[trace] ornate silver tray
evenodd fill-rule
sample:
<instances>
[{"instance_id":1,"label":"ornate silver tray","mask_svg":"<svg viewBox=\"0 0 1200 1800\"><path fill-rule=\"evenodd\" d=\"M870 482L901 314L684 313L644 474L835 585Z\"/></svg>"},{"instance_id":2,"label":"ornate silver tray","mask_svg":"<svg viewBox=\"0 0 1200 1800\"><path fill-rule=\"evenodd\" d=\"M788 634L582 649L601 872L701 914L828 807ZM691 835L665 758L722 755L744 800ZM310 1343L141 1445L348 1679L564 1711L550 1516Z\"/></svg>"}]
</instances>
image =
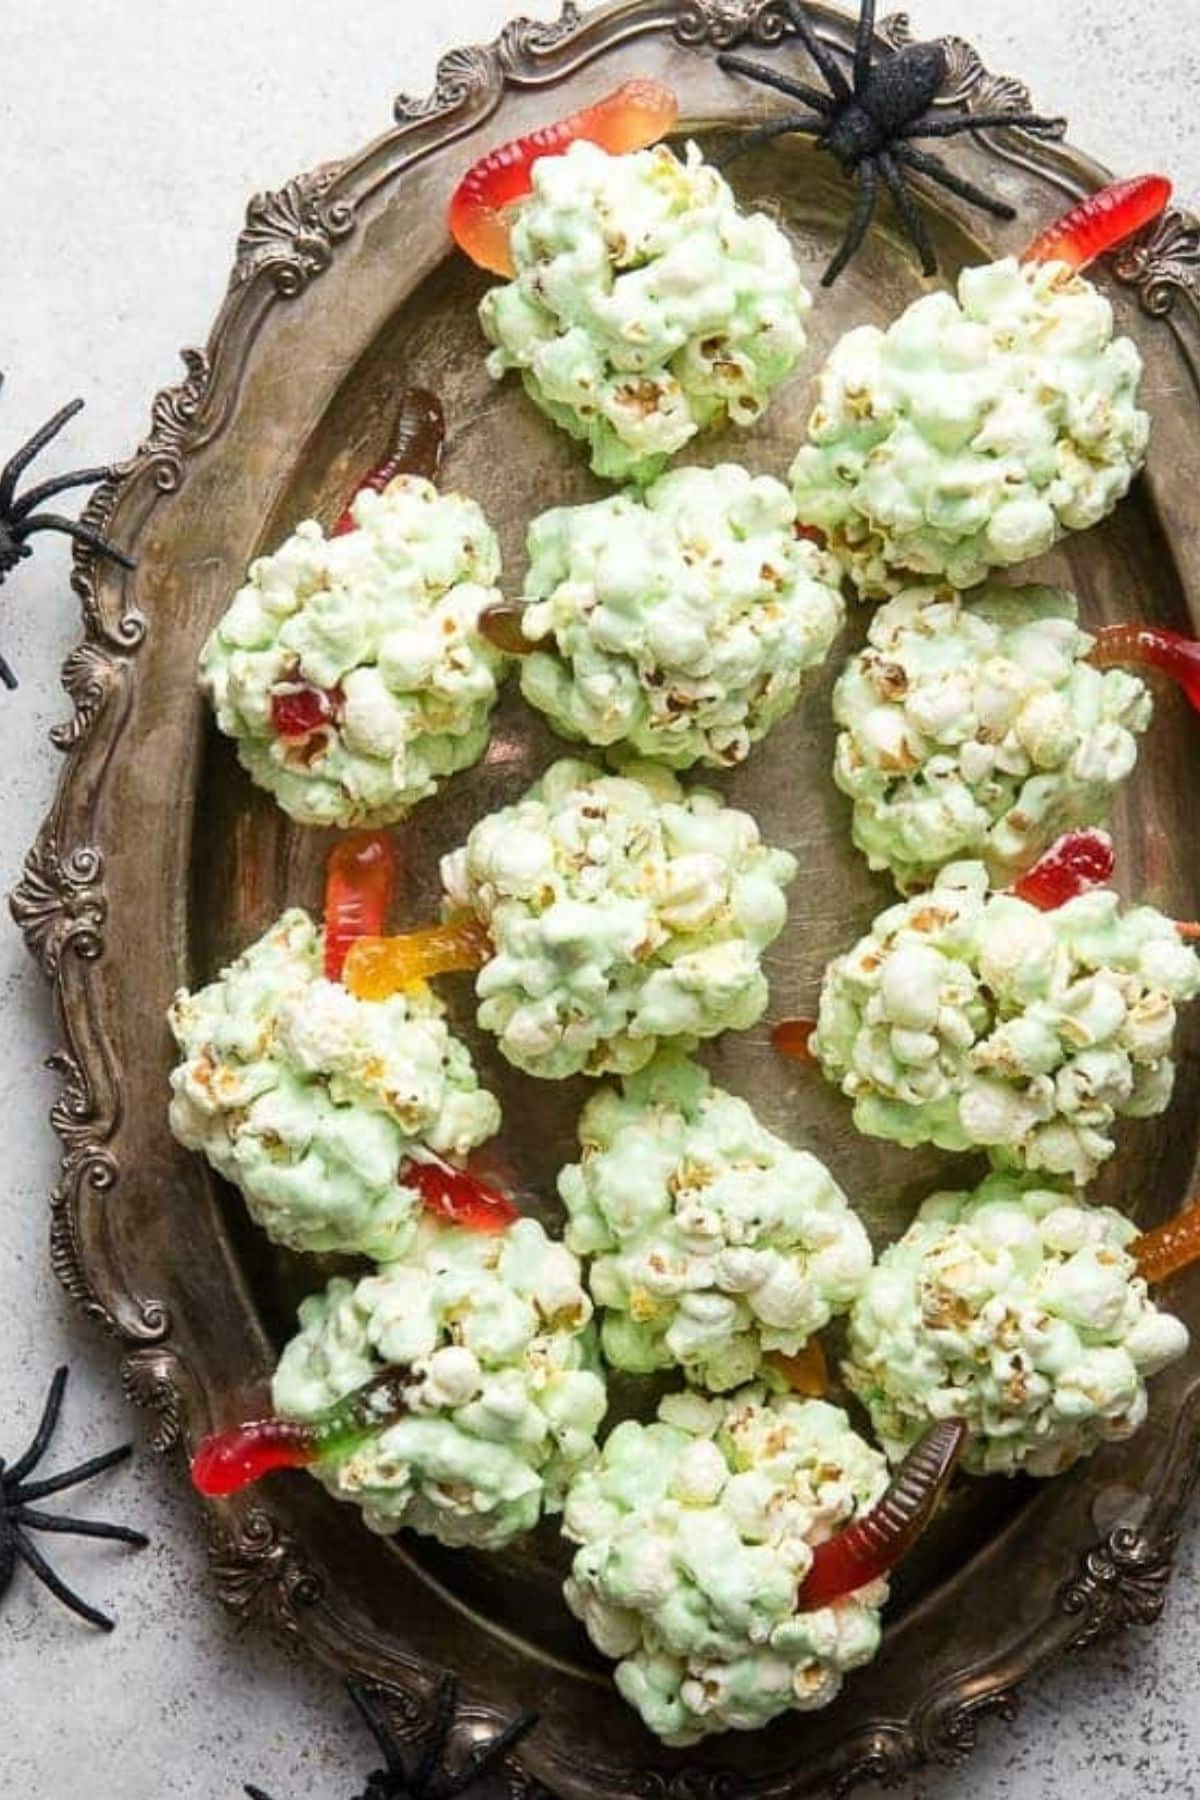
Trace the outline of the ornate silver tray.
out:
<instances>
[{"instance_id":1,"label":"ornate silver tray","mask_svg":"<svg viewBox=\"0 0 1200 1800\"><path fill-rule=\"evenodd\" d=\"M11 905L54 992L63 1038L53 1122L63 1142L62 1179L51 1201L51 1258L69 1292L122 1343L129 1397L157 1411L156 1447L189 1446L269 1371L298 1299L328 1271L272 1250L248 1226L240 1203L167 1135L163 1094L171 1054L162 1014L176 985L207 978L291 900L318 906L326 836L294 829L246 780L210 724L193 682L197 648L252 557L310 512L329 519L384 441L397 394L411 379L441 391L450 421L448 479L476 495L500 527L510 577L521 569L522 523L544 504L598 491L570 446L509 386L488 382L473 313L485 279L451 250L442 223L450 186L479 150L575 108L634 72L660 75L679 91L686 128L705 138L773 102L719 72L714 48L784 37L780 0L622 0L602 12L510 24L493 45L449 52L427 99L399 98L392 127L347 162L326 165L251 201L227 296L205 348L185 351L186 377L155 399L148 438L94 495L85 517L140 559L132 577L80 555L74 579L86 629L62 676L75 712L53 735L67 759L56 798ZM1151 1421L1136 1439L1051 1484L966 1483L898 1585L883 1652L829 1710L684 1754L663 1751L623 1705L557 1597L563 1551L552 1529L493 1559L376 1539L302 1475L213 1507L208 1516L215 1584L237 1614L265 1618L331 1663L381 1685L402 1734L420 1732L445 1666L464 1675L464 1731L488 1733L527 1703L542 1720L506 1773L511 1795L692 1800L837 1792L969 1751L981 1713L1012 1711L1018 1686L1060 1652L1161 1612L1175 1528L1200 1451L1200 1349L1155 1384ZM1049 559L1097 622L1125 615L1181 626L1200 604L1200 541L1190 524L1199 480L1200 225L1177 210L1103 278L1145 354L1156 432L1149 474L1115 520ZM778 1012L811 1006L822 964L864 927L883 897L850 849L844 809L828 775L831 740L826 685L727 784L776 841L802 846L804 874L771 973ZM806 1135L864 1209L878 1242L898 1231L947 1162L859 1140L833 1091L772 1058L762 1030L714 1051L722 1076L753 1093L770 1125ZM1186 708L1165 697L1119 826L1119 866L1128 888L1187 918L1200 912L1200 783L1178 778L1196 747ZM1018 204L1023 221L987 237L939 190L924 195L945 269L1011 246L1105 173L1062 143L1001 129L954 141L960 166ZM402 835L404 917L430 916L438 854L554 755L554 742L510 696L489 759L416 814ZM1200 1017L1185 1026L1178 1093L1168 1121L1127 1130L1109 1185L1149 1224L1175 1209L1193 1183L1200 1112ZM843 227L850 191L830 162L791 138L738 166L738 187L784 222L814 283ZM552 1174L569 1143L581 1088L524 1082L477 1039L475 1049L514 1122L506 1150L552 1218ZM815 313L811 368L848 323L890 318L922 285L899 235L883 215L862 255ZM782 471L802 430L809 383L802 373L749 438L705 441L702 454ZM952 38L947 103L990 112L1029 104L1021 84L989 75L966 43ZM1200 1269L1177 1281L1171 1303L1200 1328ZM852 21L820 7L823 35L845 55ZM894 45L909 35L902 15L882 28ZM453 994L464 1029L471 1011L465 982Z\"/></svg>"}]
</instances>

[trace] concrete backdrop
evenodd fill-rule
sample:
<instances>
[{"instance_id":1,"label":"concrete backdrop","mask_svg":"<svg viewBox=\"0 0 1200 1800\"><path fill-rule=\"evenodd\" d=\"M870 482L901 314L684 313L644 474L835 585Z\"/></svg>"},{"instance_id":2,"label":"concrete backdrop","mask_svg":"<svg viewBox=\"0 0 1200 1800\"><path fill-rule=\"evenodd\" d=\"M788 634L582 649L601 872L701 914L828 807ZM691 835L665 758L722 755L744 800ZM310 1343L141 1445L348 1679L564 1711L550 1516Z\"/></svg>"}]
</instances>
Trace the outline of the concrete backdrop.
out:
<instances>
[{"instance_id":1,"label":"concrete backdrop","mask_svg":"<svg viewBox=\"0 0 1200 1800\"><path fill-rule=\"evenodd\" d=\"M426 89L439 50L496 33L514 0L361 0L351 9L316 0L27 0L4 8L0 143L6 179L0 200L0 448L13 445L77 391L89 402L49 467L106 462L137 443L154 390L176 378L178 348L203 341L221 295L247 196L356 146L388 122L394 92ZM21 1577L0 1615L0 1795L10 1800L227 1800L253 1779L281 1800L337 1800L359 1788L371 1763L366 1738L335 1685L255 1633L241 1634L218 1608L205 1575L198 1516L176 1461L163 1467L147 1455L91 1490L79 1509L144 1526L154 1545L139 1557L64 1540L53 1546L60 1569L121 1619L112 1639L97 1639ZM1027 1696L1016 1727L984 1726L982 1747L967 1769L918 1780L907 1800L1141 1799L1196 1794L1200 1706L1194 1675L1200 1641L1195 1539L1186 1535L1163 1627L1076 1659ZM1118 169L1168 168L1185 198L1200 199L1200 22L1194 0L913 0L914 25L925 36L955 30L973 40L992 69L1023 74L1044 108L1070 114L1073 140ZM143 1428L122 1402L111 1345L77 1319L47 1268L46 1198L55 1176L56 1152L45 1118L54 1087L41 1062L54 1046L42 986L6 918L0 928L0 1093L8 1174L0 1210L0 1451L12 1454L30 1433L53 1365L68 1359L75 1369L59 1456L85 1456ZM63 546L43 538L39 556L0 593L0 643L22 675L20 692L0 697L0 887L10 888L51 794L57 764L46 734L65 712L56 670L78 635ZM524 10L550 17L554 0L524 0Z\"/></svg>"}]
</instances>

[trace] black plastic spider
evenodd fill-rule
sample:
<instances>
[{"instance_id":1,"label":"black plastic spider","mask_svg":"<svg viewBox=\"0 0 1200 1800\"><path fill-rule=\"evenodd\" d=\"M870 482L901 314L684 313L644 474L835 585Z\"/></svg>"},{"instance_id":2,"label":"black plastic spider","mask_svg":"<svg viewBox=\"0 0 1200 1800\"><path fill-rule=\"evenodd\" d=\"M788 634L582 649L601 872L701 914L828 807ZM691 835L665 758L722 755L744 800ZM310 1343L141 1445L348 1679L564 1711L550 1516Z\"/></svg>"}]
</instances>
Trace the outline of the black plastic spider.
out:
<instances>
[{"instance_id":1,"label":"black plastic spider","mask_svg":"<svg viewBox=\"0 0 1200 1800\"><path fill-rule=\"evenodd\" d=\"M851 86L832 51L818 36L802 0L784 0L792 26L826 82L829 94L736 54L724 53L716 59L724 70L745 75L806 104L813 110L784 117L747 133L727 161L781 135L794 132L816 137L818 146L830 152L847 173L858 175L857 201L842 245L823 275L822 285L832 286L864 240L876 205L880 176L887 187L906 231L918 251L925 275L936 273L936 256L923 219L907 184L907 171L916 171L1000 219L1015 219L1016 210L950 170L942 160L914 147L914 140L943 138L1000 125L1058 132L1064 123L1029 112L982 113L950 112L933 119L926 116L948 76L948 56L940 43L917 43L872 61L876 0L863 0L857 33Z\"/></svg>"},{"instance_id":2,"label":"black plastic spider","mask_svg":"<svg viewBox=\"0 0 1200 1800\"><path fill-rule=\"evenodd\" d=\"M368 1775L366 1789L353 1800L435 1800L447 1800L464 1793L493 1768L537 1723L537 1714L524 1713L503 1730L472 1751L458 1771L451 1773L446 1767L445 1756L458 1705L458 1682L448 1674L438 1686L434 1716L412 1770L406 1771L401 1748L392 1729L362 1684L348 1679L346 1689L384 1756L386 1766ZM244 1791L250 1800L271 1800L261 1789L248 1784Z\"/></svg>"},{"instance_id":3,"label":"black plastic spider","mask_svg":"<svg viewBox=\"0 0 1200 1800\"><path fill-rule=\"evenodd\" d=\"M17 498L16 485L26 468L84 406L83 399L77 399L62 408L14 454L0 473L0 585L21 560L33 553L28 538L40 531L62 532L126 568L136 568L135 561L86 524L54 513L35 510L55 495L74 488L94 485L109 475L109 468L99 467L72 472L44 481ZM0 654L0 679L11 691L18 684L9 663Z\"/></svg>"},{"instance_id":4,"label":"black plastic spider","mask_svg":"<svg viewBox=\"0 0 1200 1800\"><path fill-rule=\"evenodd\" d=\"M28 1480L48 1448L59 1419L69 1369L61 1366L55 1373L40 1423L28 1449L9 1467L0 1458L0 1599L10 1586L18 1561L23 1562L63 1605L78 1616L106 1632L114 1629L114 1621L73 1592L60 1578L30 1540L29 1532L47 1532L118 1541L141 1549L150 1542L143 1533L121 1526L35 1511L32 1502L75 1486L128 1459L133 1449L129 1444L105 1453L59 1475L34 1482Z\"/></svg>"}]
</instances>

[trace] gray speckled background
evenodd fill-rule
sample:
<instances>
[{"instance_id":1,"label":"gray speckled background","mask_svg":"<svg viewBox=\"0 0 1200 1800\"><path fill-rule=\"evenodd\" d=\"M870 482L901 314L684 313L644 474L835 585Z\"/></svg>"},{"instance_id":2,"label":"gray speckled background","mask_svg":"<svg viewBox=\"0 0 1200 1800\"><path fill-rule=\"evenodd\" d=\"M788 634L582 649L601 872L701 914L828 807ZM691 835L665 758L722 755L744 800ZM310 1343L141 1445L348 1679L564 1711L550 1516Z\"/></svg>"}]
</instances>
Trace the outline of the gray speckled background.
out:
<instances>
[{"instance_id":1,"label":"gray speckled background","mask_svg":"<svg viewBox=\"0 0 1200 1800\"><path fill-rule=\"evenodd\" d=\"M219 300L247 196L356 145L387 122L394 92L427 88L439 49L495 34L512 0L363 0L345 9L317 0L8 0L4 12L0 131L6 179L0 209L0 364L10 375L0 407L0 447L13 444L76 391L89 401L50 468L105 461L138 441L153 391L174 376L178 347L202 341ZM0 1796L21 1800L225 1800L256 1779L282 1800L333 1800L356 1789L370 1764L364 1736L334 1685L255 1634L241 1634L218 1609L205 1578L198 1518L177 1463L160 1467L147 1455L92 1489L78 1509L141 1524L154 1542L140 1557L60 1540L58 1566L121 1618L114 1638L100 1641L20 1578L0 1616ZM930 1775L907 1790L908 1800L1187 1797L1200 1793L1200 1705L1194 1676L1200 1641L1194 1538L1185 1537L1163 1627L1092 1652L1029 1693L1016 1726L985 1725L983 1746L966 1770ZM1196 0L913 0L918 30L968 35L994 70L1022 73L1045 108L1070 114L1074 140L1120 170L1159 165L1173 172L1184 196L1200 197L1200 21ZM54 1145L44 1121L53 1086L40 1064L54 1043L39 982L7 920L0 932L0 1086L10 1175L0 1209L0 1448L10 1452L29 1434L52 1366L67 1358L75 1366L60 1454L91 1454L130 1433L109 1344L75 1317L46 1265L46 1199L55 1175ZM23 678L19 693L0 696L0 886L10 888L51 792L57 765L46 734L65 711L55 672L77 633L63 547L45 539L39 555L0 595L0 638ZM525 10L549 17L553 0L525 0Z\"/></svg>"}]
</instances>

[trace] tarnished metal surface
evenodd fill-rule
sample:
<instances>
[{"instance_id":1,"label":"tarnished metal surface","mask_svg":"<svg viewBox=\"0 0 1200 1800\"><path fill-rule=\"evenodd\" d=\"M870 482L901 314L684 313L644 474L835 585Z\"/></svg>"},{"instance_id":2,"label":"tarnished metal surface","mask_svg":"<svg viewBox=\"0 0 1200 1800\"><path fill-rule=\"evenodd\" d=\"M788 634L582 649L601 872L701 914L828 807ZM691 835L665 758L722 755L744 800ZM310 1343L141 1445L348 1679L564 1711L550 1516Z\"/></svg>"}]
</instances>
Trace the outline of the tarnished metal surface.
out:
<instances>
[{"instance_id":1,"label":"tarnished metal surface","mask_svg":"<svg viewBox=\"0 0 1200 1800\"><path fill-rule=\"evenodd\" d=\"M444 480L475 495L500 530L510 591L520 582L524 523L545 505L599 493L575 448L535 413L517 387L488 381L474 311L485 278L450 251L441 221L452 184L477 150L586 102L633 72L660 75L678 88L686 125L706 137L773 108L715 68L714 47L782 37L779 0L627 0L603 12L510 25L494 45L449 53L428 99L398 101L394 128L342 165L327 165L252 203L226 302L204 349L187 352L184 379L156 399L146 444L97 492L84 517L140 560L136 576L78 560L85 638L63 670L75 714L56 735L68 758L55 806L30 855L12 906L59 1002L63 1174L51 1206L54 1267L77 1300L126 1342L129 1395L158 1409L161 1448L192 1441L269 1371L298 1299L328 1271L266 1246L231 1195L166 1132L167 1001L178 984L206 979L291 901L317 907L328 837L293 827L242 775L194 688L196 651L252 558L308 513L331 520L385 439L399 392L416 381L441 393L450 425ZM498 1559L379 1541L302 1476L212 1508L213 1567L222 1597L239 1613L267 1617L330 1661L389 1687L399 1728L419 1732L445 1665L464 1672L468 1720L488 1729L531 1702L543 1717L509 1776L513 1794L689 1800L812 1793L965 1753L981 1711L1010 1710L1017 1685L1057 1652L1160 1611L1175 1519L1193 1477L1200 1429L1200 1353L1155 1382L1151 1422L1138 1437L1051 1485L966 1484L899 1585L882 1654L826 1712L680 1754L661 1751L622 1704L557 1596L566 1553L551 1526ZM1200 347L1196 221L1174 212L1105 279L1145 354L1155 436L1149 475L1113 522L1047 558L1044 570L1075 585L1090 623L1134 616L1180 627L1200 596L1200 546L1186 528L1200 476L1195 433ZM787 931L770 962L775 1014L810 1009L824 962L854 938L887 896L849 847L847 806L831 784L830 673L724 788L802 860ZM763 1029L711 1047L710 1065L779 1129L827 1159L882 1244L932 1185L970 1178L970 1164L857 1138L844 1103L820 1080L773 1058ZM1118 836L1121 885L1185 918L1200 911L1200 800L1188 772L1195 732L1182 704L1166 696L1122 805ZM696 460L733 458L782 474L802 431L816 361L849 324L890 319L923 285L886 212L860 257L814 313L811 356L755 433L702 440ZM431 916L438 858L487 810L515 796L561 747L510 691L486 762L418 810L402 832L397 924ZM952 202L928 206L945 269L1019 243L1102 172L1062 144L994 131L953 149L954 162L1018 205L1022 221L982 240ZM552 1176L571 1146L582 1084L538 1085L508 1069L471 1029L469 986L461 977L443 984L509 1119L505 1151L548 1220L556 1217ZM1199 1021L1184 1026L1179 1091L1166 1121L1129 1126L1101 1189L1151 1223L1178 1206L1196 1167ZM813 285L843 230L851 189L810 147L790 141L736 166L741 196L771 209L792 236ZM949 102L988 111L1027 104L1020 83L988 75L966 43L951 39ZM1168 1297L1194 1326L1200 1321L1200 1279L1181 1278ZM852 22L820 8L827 39L845 51Z\"/></svg>"}]
</instances>

